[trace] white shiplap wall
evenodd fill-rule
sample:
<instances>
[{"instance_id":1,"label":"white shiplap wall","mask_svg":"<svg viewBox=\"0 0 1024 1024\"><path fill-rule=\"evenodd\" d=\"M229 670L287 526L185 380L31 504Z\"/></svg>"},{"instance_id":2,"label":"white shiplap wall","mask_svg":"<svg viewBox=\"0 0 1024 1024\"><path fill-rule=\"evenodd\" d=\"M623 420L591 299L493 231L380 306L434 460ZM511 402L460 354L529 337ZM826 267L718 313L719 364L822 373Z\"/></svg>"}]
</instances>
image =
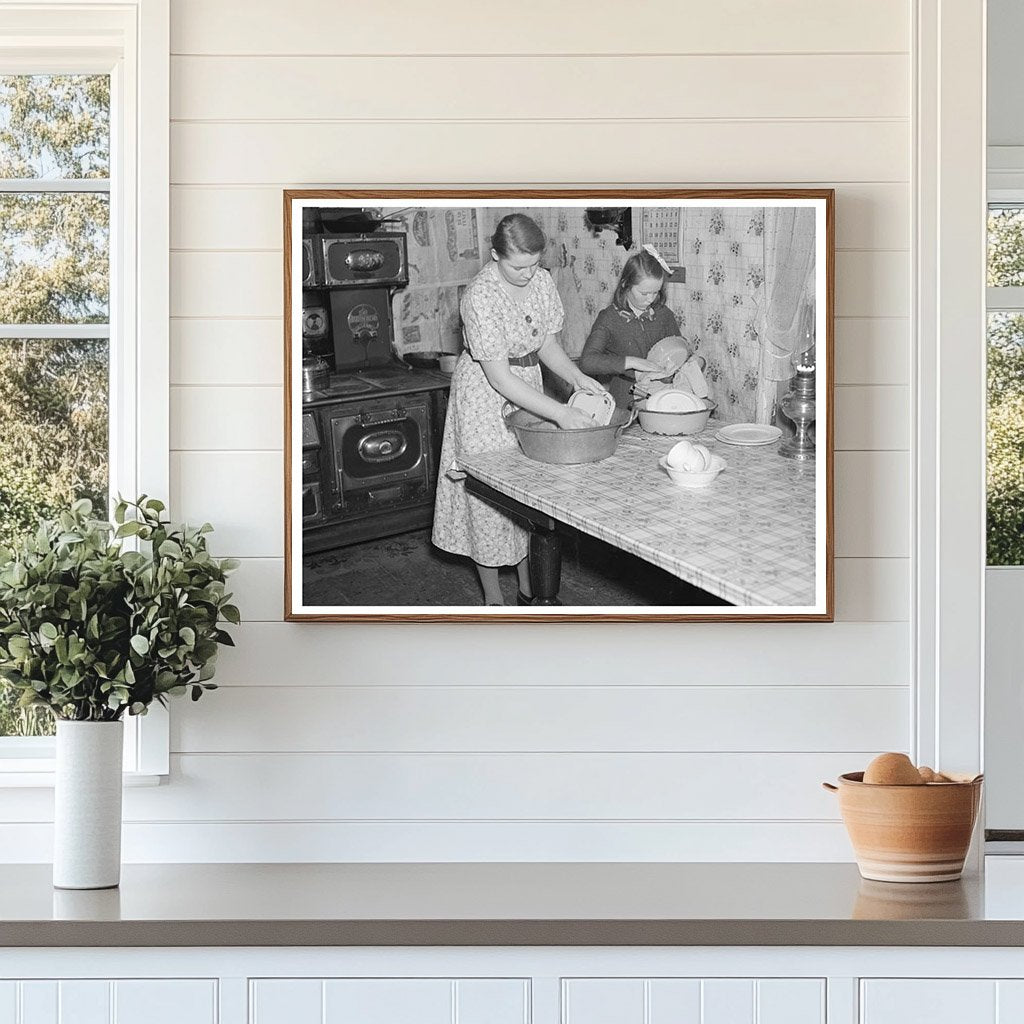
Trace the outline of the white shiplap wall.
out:
<instances>
[{"instance_id":1,"label":"white shiplap wall","mask_svg":"<svg viewBox=\"0 0 1024 1024\"><path fill-rule=\"evenodd\" d=\"M849 859L833 800L817 784L885 749L907 749L910 735L910 151L910 0L649 2L631 30L618 3L528 0L500 9L460 0L363 4L308 0L172 0L172 511L218 524L217 548L245 560L235 589L246 620L217 674L223 689L173 713L171 784L127 793L127 859ZM324 185L525 184L831 185L837 188L836 624L469 625L362 626L282 623L282 188ZM6 818L42 830L50 812L45 796L13 793Z\"/></svg>"}]
</instances>

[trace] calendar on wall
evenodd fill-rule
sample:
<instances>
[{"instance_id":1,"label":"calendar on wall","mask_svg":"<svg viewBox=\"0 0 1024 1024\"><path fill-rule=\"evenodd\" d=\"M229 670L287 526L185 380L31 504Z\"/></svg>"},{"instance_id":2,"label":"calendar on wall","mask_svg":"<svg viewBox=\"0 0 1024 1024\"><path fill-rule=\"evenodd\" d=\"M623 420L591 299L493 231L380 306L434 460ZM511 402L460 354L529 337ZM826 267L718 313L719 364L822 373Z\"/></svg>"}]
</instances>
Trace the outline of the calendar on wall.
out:
<instances>
[{"instance_id":1,"label":"calendar on wall","mask_svg":"<svg viewBox=\"0 0 1024 1024\"><path fill-rule=\"evenodd\" d=\"M647 207L642 210L641 226L642 230L642 243L653 245L671 266L681 266L683 262L683 247L681 211L680 207Z\"/></svg>"}]
</instances>

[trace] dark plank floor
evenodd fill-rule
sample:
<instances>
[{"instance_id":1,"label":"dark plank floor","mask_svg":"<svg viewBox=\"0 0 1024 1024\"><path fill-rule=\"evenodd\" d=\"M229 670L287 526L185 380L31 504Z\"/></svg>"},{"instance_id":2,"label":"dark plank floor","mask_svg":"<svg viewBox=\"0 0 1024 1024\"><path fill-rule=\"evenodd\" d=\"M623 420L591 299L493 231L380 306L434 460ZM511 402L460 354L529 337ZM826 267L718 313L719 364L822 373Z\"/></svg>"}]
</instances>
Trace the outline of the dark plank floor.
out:
<instances>
[{"instance_id":1,"label":"dark plank floor","mask_svg":"<svg viewBox=\"0 0 1024 1024\"><path fill-rule=\"evenodd\" d=\"M376 605L381 606L446 606L483 604L476 572L470 560L444 553L432 545L426 529L306 556L303 561L304 604L336 606ZM662 570L602 542L568 529L563 532L561 601L564 606L686 606L719 605L726 603L673 577ZM514 606L517 588L515 571L510 568L501 574L506 603Z\"/></svg>"}]
</instances>

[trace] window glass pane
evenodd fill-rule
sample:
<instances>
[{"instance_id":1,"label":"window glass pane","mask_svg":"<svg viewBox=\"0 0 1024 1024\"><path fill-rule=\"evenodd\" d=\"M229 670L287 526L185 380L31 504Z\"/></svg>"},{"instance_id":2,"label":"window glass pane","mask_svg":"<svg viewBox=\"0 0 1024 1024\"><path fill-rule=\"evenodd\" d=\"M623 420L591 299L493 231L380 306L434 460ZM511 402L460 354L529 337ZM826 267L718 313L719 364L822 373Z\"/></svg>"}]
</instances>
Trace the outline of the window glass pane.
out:
<instances>
[{"instance_id":1,"label":"window glass pane","mask_svg":"<svg viewBox=\"0 0 1024 1024\"><path fill-rule=\"evenodd\" d=\"M0 223L4 226L0 242L0 323L19 324L80 323L106 323L109 315L109 196L105 193L0 193Z\"/></svg>"},{"instance_id":2,"label":"window glass pane","mask_svg":"<svg viewBox=\"0 0 1024 1024\"><path fill-rule=\"evenodd\" d=\"M990 313L988 319L987 559L989 565L1024 565L1024 314Z\"/></svg>"},{"instance_id":3,"label":"window glass pane","mask_svg":"<svg viewBox=\"0 0 1024 1024\"><path fill-rule=\"evenodd\" d=\"M0 541L7 542L21 531L34 525L37 515L46 514L81 497L90 498L98 515L106 515L108 466L108 340L0 339L0 481Z\"/></svg>"},{"instance_id":4,"label":"window glass pane","mask_svg":"<svg viewBox=\"0 0 1024 1024\"><path fill-rule=\"evenodd\" d=\"M0 544L6 544L78 497L90 497L99 516L107 514L109 361L107 340L0 339ZM109 316L109 195L105 192L44 192L30 187L27 191L0 193L0 323L23 324L107 323ZM107 75L0 75L0 179L38 181L104 179L110 177L110 81ZM52 735L50 713L17 709L17 694L0 683L0 736Z\"/></svg>"},{"instance_id":5,"label":"window glass pane","mask_svg":"<svg viewBox=\"0 0 1024 1024\"><path fill-rule=\"evenodd\" d=\"M988 212L988 286L993 287L1024 286L1024 206L991 206Z\"/></svg>"},{"instance_id":6,"label":"window glass pane","mask_svg":"<svg viewBox=\"0 0 1024 1024\"><path fill-rule=\"evenodd\" d=\"M20 692L7 685L0 683L0 737L38 737L55 735L55 721L48 709L40 707L24 708L19 707Z\"/></svg>"},{"instance_id":7,"label":"window glass pane","mask_svg":"<svg viewBox=\"0 0 1024 1024\"><path fill-rule=\"evenodd\" d=\"M0 178L39 178L48 180L110 177L110 78L105 75L0 75Z\"/></svg>"},{"instance_id":8,"label":"window glass pane","mask_svg":"<svg viewBox=\"0 0 1024 1024\"><path fill-rule=\"evenodd\" d=\"M0 544L9 544L33 526L39 516L47 517L80 496L92 499L98 517L107 515L108 440L108 344L106 340L0 339ZM0 682L0 735L49 735L52 731L49 713L23 712L17 708L18 695Z\"/></svg>"}]
</instances>

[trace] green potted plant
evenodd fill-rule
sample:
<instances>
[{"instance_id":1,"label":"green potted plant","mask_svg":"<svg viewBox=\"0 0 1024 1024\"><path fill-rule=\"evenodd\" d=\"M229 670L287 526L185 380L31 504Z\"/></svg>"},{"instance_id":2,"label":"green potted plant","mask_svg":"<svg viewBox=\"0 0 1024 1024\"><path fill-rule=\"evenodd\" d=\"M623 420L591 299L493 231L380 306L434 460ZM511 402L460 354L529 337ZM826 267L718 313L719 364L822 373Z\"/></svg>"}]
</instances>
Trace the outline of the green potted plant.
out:
<instances>
[{"instance_id":1,"label":"green potted plant","mask_svg":"<svg viewBox=\"0 0 1024 1024\"><path fill-rule=\"evenodd\" d=\"M57 762L55 809L54 885L63 888L103 888L118 885L120 872L121 778L124 715L144 714L155 700L165 706L169 696L189 694L194 701L210 688L219 645L234 645L222 623L239 623L239 613L226 590L226 577L239 563L233 559L215 559L207 549L208 523L197 528L169 523L161 501L144 496L135 501L118 500L112 523L93 518L91 503L83 499L19 540L12 549L0 548L0 677L21 692L22 707L46 706L56 718Z\"/></svg>"}]
</instances>

